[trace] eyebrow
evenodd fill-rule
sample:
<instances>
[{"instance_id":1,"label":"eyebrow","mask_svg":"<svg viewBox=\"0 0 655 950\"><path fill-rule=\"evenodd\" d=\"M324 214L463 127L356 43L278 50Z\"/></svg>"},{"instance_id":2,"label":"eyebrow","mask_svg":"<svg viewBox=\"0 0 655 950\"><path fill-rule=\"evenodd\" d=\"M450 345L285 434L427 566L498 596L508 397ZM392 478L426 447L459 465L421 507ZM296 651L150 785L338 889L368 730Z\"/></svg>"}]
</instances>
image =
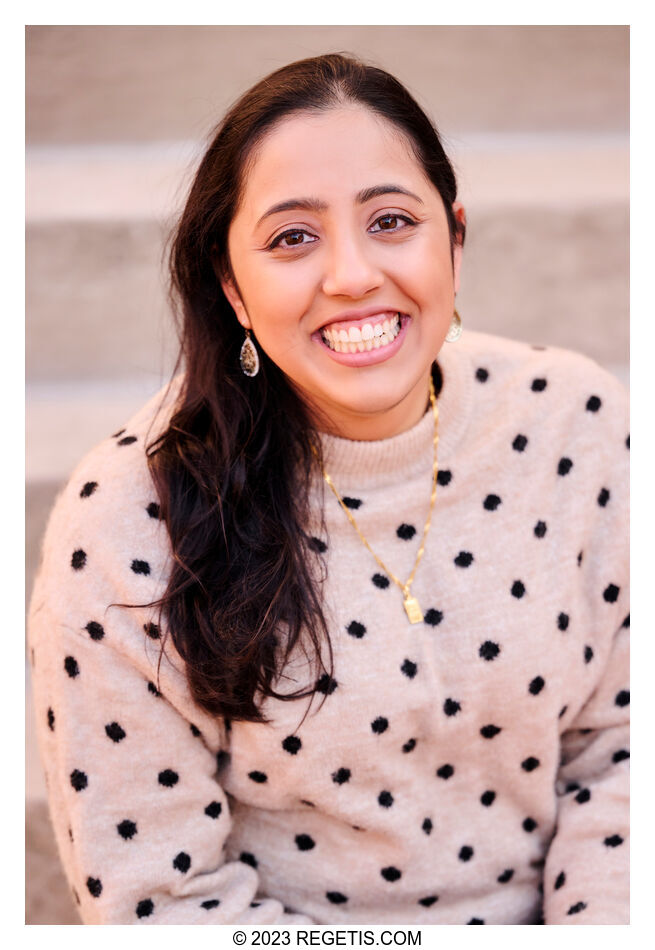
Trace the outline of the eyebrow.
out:
<instances>
[{"instance_id":1,"label":"eyebrow","mask_svg":"<svg viewBox=\"0 0 655 950\"><path fill-rule=\"evenodd\" d=\"M268 217L281 212L292 210L304 210L319 213L327 210L328 206L325 202L315 198L293 198L278 203L270 207L257 222L257 227ZM382 184L363 189L357 193L356 198L357 203L364 204L374 198L389 194L401 194L410 197L423 204L422 199L407 189L397 184Z\"/></svg>"}]
</instances>

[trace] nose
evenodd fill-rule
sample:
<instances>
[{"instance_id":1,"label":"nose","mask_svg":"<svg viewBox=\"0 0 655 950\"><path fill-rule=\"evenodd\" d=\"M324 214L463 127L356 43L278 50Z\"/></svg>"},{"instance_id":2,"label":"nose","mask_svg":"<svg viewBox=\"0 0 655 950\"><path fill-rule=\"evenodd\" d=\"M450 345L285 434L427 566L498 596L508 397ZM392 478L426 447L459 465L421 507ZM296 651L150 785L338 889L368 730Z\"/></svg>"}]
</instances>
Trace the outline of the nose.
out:
<instances>
[{"instance_id":1,"label":"nose","mask_svg":"<svg viewBox=\"0 0 655 950\"><path fill-rule=\"evenodd\" d=\"M365 235L344 235L342 230L338 238L330 243L325 266L322 289L327 296L344 296L352 298L360 298L381 286L385 276L374 258L374 250L368 243Z\"/></svg>"}]
</instances>

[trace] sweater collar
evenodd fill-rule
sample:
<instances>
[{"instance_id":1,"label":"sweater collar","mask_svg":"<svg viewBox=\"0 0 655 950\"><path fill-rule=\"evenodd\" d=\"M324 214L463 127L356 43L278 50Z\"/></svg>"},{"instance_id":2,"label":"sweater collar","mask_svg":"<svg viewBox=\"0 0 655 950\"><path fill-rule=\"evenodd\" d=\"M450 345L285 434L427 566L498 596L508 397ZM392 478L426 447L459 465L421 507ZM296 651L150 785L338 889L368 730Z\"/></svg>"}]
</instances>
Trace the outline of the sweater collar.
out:
<instances>
[{"instance_id":1,"label":"sweater collar","mask_svg":"<svg viewBox=\"0 0 655 950\"><path fill-rule=\"evenodd\" d=\"M321 433L325 469L338 485L355 481L360 488L396 483L431 469L433 448L433 414L430 407L422 417L412 428L392 437L374 441L352 440ZM472 381L472 363L466 347L461 345L465 339L464 333L459 342L454 344L444 344L437 359L443 379L442 388L437 400L439 419L438 465L442 470L454 454L467 426L471 414L473 394Z\"/></svg>"}]
</instances>

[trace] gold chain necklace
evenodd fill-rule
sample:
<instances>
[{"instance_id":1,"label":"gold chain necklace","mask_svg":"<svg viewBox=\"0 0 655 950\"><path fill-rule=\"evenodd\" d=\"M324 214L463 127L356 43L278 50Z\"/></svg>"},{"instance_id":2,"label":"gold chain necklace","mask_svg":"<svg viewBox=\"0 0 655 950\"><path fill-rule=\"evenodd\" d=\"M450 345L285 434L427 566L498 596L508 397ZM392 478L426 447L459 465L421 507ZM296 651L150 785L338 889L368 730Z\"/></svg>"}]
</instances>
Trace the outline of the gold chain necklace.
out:
<instances>
[{"instance_id":1,"label":"gold chain necklace","mask_svg":"<svg viewBox=\"0 0 655 950\"><path fill-rule=\"evenodd\" d=\"M430 374L430 401L434 418L432 491L428 516L424 529L421 544L411 574L404 584L392 573L375 553L360 530L353 516L342 500L329 475L321 464L322 473L325 480L335 495L337 499L363 543L375 559L378 564L402 591L404 607L409 620L412 624L424 621L423 614L417 599L410 592L410 588L420 561L423 555L427 536L430 526L436 495L437 478L438 410L432 377ZM316 449L312 445L312 450L318 459Z\"/></svg>"}]
</instances>

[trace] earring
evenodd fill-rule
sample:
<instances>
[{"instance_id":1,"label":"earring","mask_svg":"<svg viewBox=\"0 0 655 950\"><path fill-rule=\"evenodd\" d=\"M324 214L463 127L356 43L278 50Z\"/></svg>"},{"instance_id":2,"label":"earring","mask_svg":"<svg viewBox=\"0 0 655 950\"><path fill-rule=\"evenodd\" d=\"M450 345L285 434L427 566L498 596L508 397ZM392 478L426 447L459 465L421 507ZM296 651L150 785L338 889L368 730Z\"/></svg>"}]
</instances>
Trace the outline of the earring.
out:
<instances>
[{"instance_id":1,"label":"earring","mask_svg":"<svg viewBox=\"0 0 655 950\"><path fill-rule=\"evenodd\" d=\"M241 368L244 374L249 377L253 377L258 374L260 367L258 352L251 338L249 329L246 329L246 335L240 351L240 362Z\"/></svg>"},{"instance_id":2,"label":"earring","mask_svg":"<svg viewBox=\"0 0 655 950\"><path fill-rule=\"evenodd\" d=\"M460 338L462 331L462 321L456 309L453 311L453 316L450 327L446 335L445 340L448 342L455 342Z\"/></svg>"}]
</instances>

